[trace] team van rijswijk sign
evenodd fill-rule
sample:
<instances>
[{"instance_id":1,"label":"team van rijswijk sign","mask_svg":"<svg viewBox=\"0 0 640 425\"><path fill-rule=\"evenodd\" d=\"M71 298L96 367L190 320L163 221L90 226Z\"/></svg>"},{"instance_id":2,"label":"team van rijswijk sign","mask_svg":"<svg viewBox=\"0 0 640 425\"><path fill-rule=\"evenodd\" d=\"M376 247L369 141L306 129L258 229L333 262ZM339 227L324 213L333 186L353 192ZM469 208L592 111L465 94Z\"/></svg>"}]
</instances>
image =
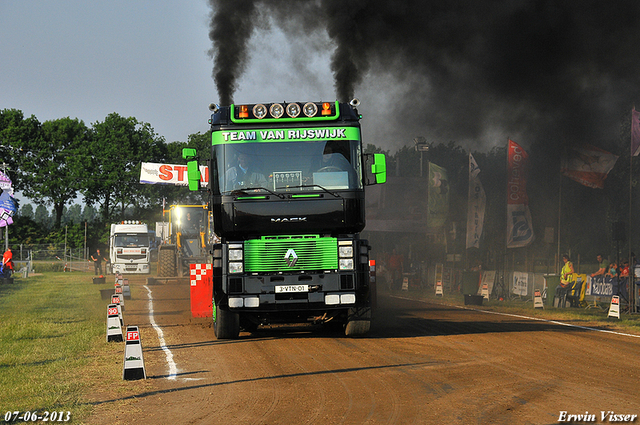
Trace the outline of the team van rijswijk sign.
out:
<instances>
[{"instance_id":1,"label":"team van rijswijk sign","mask_svg":"<svg viewBox=\"0 0 640 425\"><path fill-rule=\"evenodd\" d=\"M360 130L356 127L330 127L328 128L298 129L256 130L243 130L214 132L212 136L212 141L213 145L235 143L262 142L284 142L307 141L338 140L359 140L360 136Z\"/></svg>"},{"instance_id":2,"label":"team van rijswijk sign","mask_svg":"<svg viewBox=\"0 0 640 425\"><path fill-rule=\"evenodd\" d=\"M140 183L147 184L167 184L183 186L188 186L187 173L187 165L181 165L161 163L147 163L143 162L141 166ZM201 183L208 183L209 178L208 167L204 166L200 166L201 178Z\"/></svg>"}]
</instances>

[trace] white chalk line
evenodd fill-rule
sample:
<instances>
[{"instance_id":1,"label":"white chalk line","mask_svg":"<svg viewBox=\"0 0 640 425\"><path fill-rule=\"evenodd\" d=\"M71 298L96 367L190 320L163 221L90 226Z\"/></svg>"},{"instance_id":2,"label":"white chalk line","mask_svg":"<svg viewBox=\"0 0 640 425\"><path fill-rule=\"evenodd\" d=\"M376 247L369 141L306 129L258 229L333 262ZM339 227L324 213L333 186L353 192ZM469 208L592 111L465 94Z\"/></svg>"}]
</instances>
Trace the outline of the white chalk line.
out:
<instances>
[{"instance_id":1,"label":"white chalk line","mask_svg":"<svg viewBox=\"0 0 640 425\"><path fill-rule=\"evenodd\" d=\"M580 329L611 334L635 338L640 338L640 335L631 334L615 331L608 330L589 327L572 324L553 320L520 315L508 313L497 312L493 311L476 309L468 307L453 305L448 305L456 308L470 310L490 314L506 316L523 319L527 319L536 321L540 321L553 324ZM424 303L428 303L429 301L396 296L393 296L396 298L413 301L418 301Z\"/></svg>"},{"instance_id":2,"label":"white chalk line","mask_svg":"<svg viewBox=\"0 0 640 425\"><path fill-rule=\"evenodd\" d=\"M163 332L161 328L155 323L154 314L152 292L148 286L144 284L144 288L148 291L149 304L148 302L149 316L150 322L153 328L156 330L160 344L161 349L163 350L166 356L166 360L168 364L169 370L169 375L166 379L172 380L176 380L177 371L177 367L173 359L173 355L166 345Z\"/></svg>"}]
</instances>

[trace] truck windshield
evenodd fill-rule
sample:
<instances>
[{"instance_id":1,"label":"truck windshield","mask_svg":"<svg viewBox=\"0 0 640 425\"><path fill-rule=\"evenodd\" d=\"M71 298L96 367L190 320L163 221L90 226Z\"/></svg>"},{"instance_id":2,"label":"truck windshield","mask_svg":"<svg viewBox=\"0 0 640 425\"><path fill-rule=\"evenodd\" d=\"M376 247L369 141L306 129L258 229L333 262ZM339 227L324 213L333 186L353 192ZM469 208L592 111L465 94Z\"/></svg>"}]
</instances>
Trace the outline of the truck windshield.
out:
<instances>
[{"instance_id":1,"label":"truck windshield","mask_svg":"<svg viewBox=\"0 0 640 425\"><path fill-rule=\"evenodd\" d=\"M246 143L214 145L214 160L217 166L217 190L222 193L228 193L235 190L264 188L276 192L298 191L347 190L362 189L361 153L359 140L333 141L258 143Z\"/></svg>"},{"instance_id":2,"label":"truck windshield","mask_svg":"<svg viewBox=\"0 0 640 425\"><path fill-rule=\"evenodd\" d=\"M136 234L116 234L115 237L114 246L123 247L149 247L149 239L148 235Z\"/></svg>"}]
</instances>

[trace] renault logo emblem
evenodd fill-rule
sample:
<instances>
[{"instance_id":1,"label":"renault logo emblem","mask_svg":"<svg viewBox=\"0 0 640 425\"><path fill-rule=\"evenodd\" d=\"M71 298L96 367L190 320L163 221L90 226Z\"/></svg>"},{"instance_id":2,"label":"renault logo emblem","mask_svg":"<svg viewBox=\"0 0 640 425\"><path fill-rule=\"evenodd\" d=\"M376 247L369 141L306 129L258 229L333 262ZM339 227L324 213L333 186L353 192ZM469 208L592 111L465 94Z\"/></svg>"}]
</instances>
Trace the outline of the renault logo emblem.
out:
<instances>
[{"instance_id":1,"label":"renault logo emblem","mask_svg":"<svg viewBox=\"0 0 640 425\"><path fill-rule=\"evenodd\" d=\"M298 257L294 250L293 249L289 249L286 253L284 257L289 267L293 267L296 264Z\"/></svg>"}]
</instances>

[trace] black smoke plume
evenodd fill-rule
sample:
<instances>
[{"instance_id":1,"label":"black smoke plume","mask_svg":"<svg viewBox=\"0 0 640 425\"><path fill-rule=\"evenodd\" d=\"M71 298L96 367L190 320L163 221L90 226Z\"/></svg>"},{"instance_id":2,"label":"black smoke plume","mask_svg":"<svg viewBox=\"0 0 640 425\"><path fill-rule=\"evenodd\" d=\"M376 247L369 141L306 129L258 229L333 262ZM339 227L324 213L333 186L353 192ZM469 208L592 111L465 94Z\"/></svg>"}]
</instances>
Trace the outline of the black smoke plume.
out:
<instances>
[{"instance_id":1,"label":"black smoke plume","mask_svg":"<svg viewBox=\"0 0 640 425\"><path fill-rule=\"evenodd\" d=\"M236 81L241 75L246 65L247 59L247 44L253 32L253 22L256 3L252 0L210 0L212 11L209 38L213 43L213 47L209 52L210 56L214 59L215 67L213 71L213 76L222 105L232 104L233 94L236 89Z\"/></svg>"},{"instance_id":2,"label":"black smoke plume","mask_svg":"<svg viewBox=\"0 0 640 425\"><path fill-rule=\"evenodd\" d=\"M612 3L595 0L492 0L477 2L462 0L439 1L423 0L254 0L210 0L213 9L210 36L214 43L212 54L215 60L215 79L222 104L229 103L246 61L249 38L254 31L252 22L258 12L271 16L292 37L306 36L313 32L327 36L333 44L332 68L337 98L342 101L350 100L356 92L376 91L369 84L376 77L389 92L391 104L412 105L403 111L404 121L397 126L407 132L444 142L485 139L499 132L501 137L527 135L526 144L540 143L551 149L562 143L598 143L601 139L616 137L621 111L630 110L640 93L640 55L638 51L640 36L640 1L623 0Z\"/></svg>"}]
</instances>

